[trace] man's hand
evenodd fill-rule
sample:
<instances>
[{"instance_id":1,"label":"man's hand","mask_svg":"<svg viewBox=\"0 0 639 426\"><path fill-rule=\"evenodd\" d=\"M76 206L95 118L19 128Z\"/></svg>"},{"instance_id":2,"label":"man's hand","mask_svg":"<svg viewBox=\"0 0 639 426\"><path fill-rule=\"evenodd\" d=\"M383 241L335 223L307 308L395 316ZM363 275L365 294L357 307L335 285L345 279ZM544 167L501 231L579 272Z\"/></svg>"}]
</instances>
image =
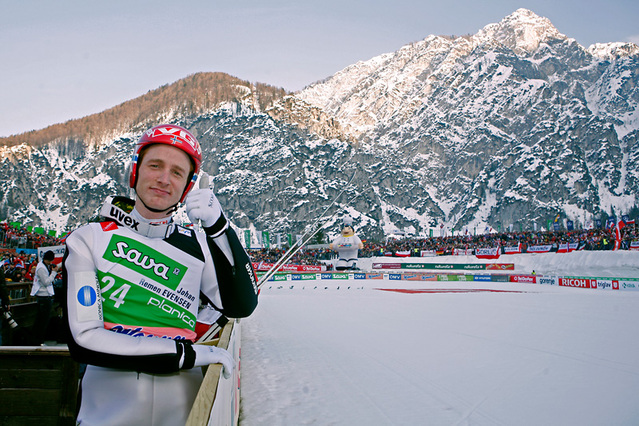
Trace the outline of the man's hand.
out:
<instances>
[{"instance_id":1,"label":"man's hand","mask_svg":"<svg viewBox=\"0 0 639 426\"><path fill-rule=\"evenodd\" d=\"M211 189L197 189L190 192L187 197L185 203L187 214L192 223L196 224L199 219L202 223L202 226L206 228L214 225L218 220L222 214L222 210L219 201Z\"/></svg>"},{"instance_id":2,"label":"man's hand","mask_svg":"<svg viewBox=\"0 0 639 426\"><path fill-rule=\"evenodd\" d=\"M222 370L222 374L225 379L229 379L235 366L235 362L232 355L224 349L209 345L193 345L196 355L194 367L198 367L217 363L221 363L223 367Z\"/></svg>"}]
</instances>

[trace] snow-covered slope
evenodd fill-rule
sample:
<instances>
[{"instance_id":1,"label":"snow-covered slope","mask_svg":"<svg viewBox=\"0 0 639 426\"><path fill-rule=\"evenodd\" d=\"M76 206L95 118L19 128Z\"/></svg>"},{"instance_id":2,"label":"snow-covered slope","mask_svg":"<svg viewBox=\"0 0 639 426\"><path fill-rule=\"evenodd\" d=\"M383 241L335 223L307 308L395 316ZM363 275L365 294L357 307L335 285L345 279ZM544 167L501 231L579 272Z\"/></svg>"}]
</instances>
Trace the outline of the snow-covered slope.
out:
<instances>
[{"instance_id":1,"label":"snow-covered slope","mask_svg":"<svg viewBox=\"0 0 639 426\"><path fill-rule=\"evenodd\" d=\"M639 48L634 44L614 43L585 48L556 29L548 20L522 8L497 23L489 24L474 35L453 38L433 35L392 52L352 65L298 93L279 99L272 93L270 107L250 84L233 81L233 88L218 88L235 94L226 102L188 107L190 99L167 108L97 141L68 138L37 146L2 148L0 170L0 216L62 230L86 221L106 194L126 192L124 174L135 140L148 124L167 120L182 124L194 131L203 145L205 170L213 173L222 205L233 222L241 228L298 233L357 169L355 182L340 203L354 217L356 226L372 238L398 230L427 236L430 229L482 230L488 225L496 229L529 229L559 215L582 225L603 214L626 214L639 203Z\"/></svg>"}]
</instances>

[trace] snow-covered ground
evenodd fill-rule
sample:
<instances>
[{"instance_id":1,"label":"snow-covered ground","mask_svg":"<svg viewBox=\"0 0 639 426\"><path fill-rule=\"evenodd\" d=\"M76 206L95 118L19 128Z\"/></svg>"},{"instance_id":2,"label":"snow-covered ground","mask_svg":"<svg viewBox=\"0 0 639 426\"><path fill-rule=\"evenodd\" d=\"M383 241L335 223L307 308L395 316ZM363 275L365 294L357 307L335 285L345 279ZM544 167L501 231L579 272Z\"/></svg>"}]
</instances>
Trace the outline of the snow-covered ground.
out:
<instances>
[{"instance_id":1,"label":"snow-covered ground","mask_svg":"<svg viewBox=\"0 0 639 426\"><path fill-rule=\"evenodd\" d=\"M242 321L242 426L280 425L639 425L639 406L634 399L639 393L639 291L592 290L529 284L478 282L424 282L373 280L325 281L269 283L261 291L259 307L251 317ZM639 277L639 252L589 252L565 254L507 256L497 261L514 263L518 274L534 270L539 274L603 277ZM468 262L483 263L476 258L437 258L437 263ZM400 293L381 289L436 290L428 293Z\"/></svg>"}]
</instances>

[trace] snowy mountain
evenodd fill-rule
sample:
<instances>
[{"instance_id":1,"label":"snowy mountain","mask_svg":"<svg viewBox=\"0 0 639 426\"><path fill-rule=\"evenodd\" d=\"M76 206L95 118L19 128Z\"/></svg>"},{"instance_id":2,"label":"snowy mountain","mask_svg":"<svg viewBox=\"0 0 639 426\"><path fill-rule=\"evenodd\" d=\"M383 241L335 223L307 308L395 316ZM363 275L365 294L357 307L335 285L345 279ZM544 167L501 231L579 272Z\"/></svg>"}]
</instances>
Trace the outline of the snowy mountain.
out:
<instances>
[{"instance_id":1,"label":"snowy mountain","mask_svg":"<svg viewBox=\"0 0 639 426\"><path fill-rule=\"evenodd\" d=\"M357 170L356 179L341 200L343 211L348 211L363 234L373 238L398 230L421 235L442 225L449 229L482 231L488 225L495 228L543 226L558 214L582 224L597 215L627 213L636 206L639 189L639 46L627 43L598 44L585 48L558 31L548 20L521 8L500 22L488 25L474 35L454 38L433 35L397 50L351 66L292 95L234 79L188 91L192 81L180 81L164 89L198 94L178 98L155 95L154 110L140 108L138 114L128 113L123 123L122 114L110 112L117 123L97 135L89 132L61 133L47 142L26 144L13 136L0 151L0 215L60 230L73 228L90 217L106 194L126 193L124 174L135 140L149 124L168 121L185 125L197 135L204 149L204 168L215 176L215 187L224 209L237 227L276 232L300 232ZM223 88L229 94L224 97L209 95Z\"/></svg>"}]
</instances>

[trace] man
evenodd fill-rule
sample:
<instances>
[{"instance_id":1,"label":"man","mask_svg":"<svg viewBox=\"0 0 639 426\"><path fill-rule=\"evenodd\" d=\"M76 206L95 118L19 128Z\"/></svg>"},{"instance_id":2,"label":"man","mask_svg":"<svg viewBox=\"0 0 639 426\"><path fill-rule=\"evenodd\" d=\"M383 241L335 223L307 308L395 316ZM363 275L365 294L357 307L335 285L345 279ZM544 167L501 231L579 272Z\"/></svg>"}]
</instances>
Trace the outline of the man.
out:
<instances>
[{"instance_id":1,"label":"man","mask_svg":"<svg viewBox=\"0 0 639 426\"><path fill-rule=\"evenodd\" d=\"M53 283L59 271L59 265L53 265L55 255L53 251L48 250L44 254L41 262L37 264L33 283L30 295L36 297L37 305L37 312L35 321L32 328L32 335L35 345L43 344L46 333L51 317L54 298L54 288Z\"/></svg>"},{"instance_id":2,"label":"man","mask_svg":"<svg viewBox=\"0 0 639 426\"><path fill-rule=\"evenodd\" d=\"M250 261L236 235L230 227L212 190L207 188L190 191L197 180L202 159L200 145L192 134L180 126L160 124L144 132L135 149L128 183L137 195L135 201L122 197L109 197L101 210L104 221L79 228L67 237L64 279L67 287L67 315L71 334L69 349L76 360L89 365L83 378L79 424L181 425L185 423L202 379L200 366L222 362L224 378L228 378L234 366L233 357L223 349L205 345L193 345L195 323L201 298L228 317L237 318L250 315L257 305L257 287ZM172 214L180 203L185 201L188 217L194 223L201 221L203 233L173 223Z\"/></svg>"}]
</instances>

